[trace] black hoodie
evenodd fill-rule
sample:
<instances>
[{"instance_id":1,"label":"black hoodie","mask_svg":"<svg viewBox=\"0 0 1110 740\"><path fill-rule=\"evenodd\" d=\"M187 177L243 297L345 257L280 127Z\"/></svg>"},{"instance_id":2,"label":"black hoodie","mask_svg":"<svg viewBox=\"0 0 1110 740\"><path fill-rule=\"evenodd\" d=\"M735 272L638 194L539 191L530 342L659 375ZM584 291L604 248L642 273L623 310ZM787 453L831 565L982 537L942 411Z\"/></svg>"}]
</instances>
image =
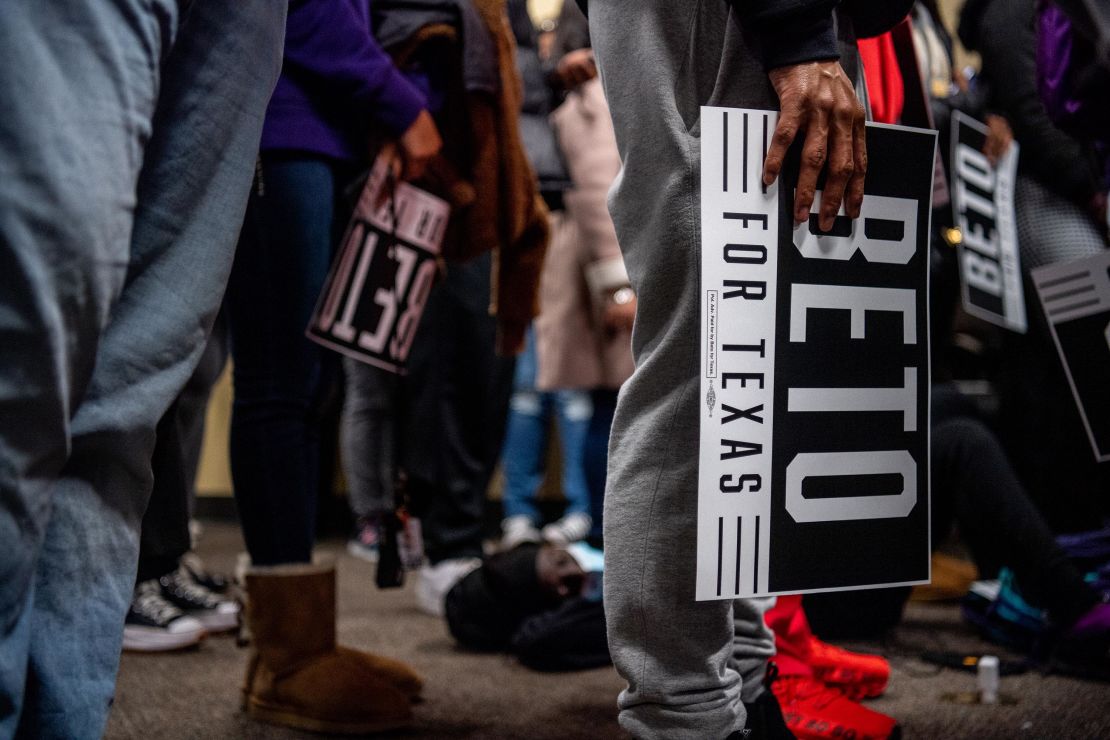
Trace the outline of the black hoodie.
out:
<instances>
[{"instance_id":1,"label":"black hoodie","mask_svg":"<svg viewBox=\"0 0 1110 740\"><path fill-rule=\"evenodd\" d=\"M913 6L913 0L723 0L729 3L747 28L752 29L760 37L764 68L769 69L810 61L840 58L832 12L839 5L852 20L856 38L874 37L891 29L907 16ZM587 0L576 0L583 12L587 12Z\"/></svg>"},{"instance_id":2,"label":"black hoodie","mask_svg":"<svg viewBox=\"0 0 1110 740\"><path fill-rule=\"evenodd\" d=\"M1035 57L1034 0L968 0L960 14L959 37L966 47L979 52L982 59L981 79L987 84L987 108L1007 118L1020 145L1019 171L1035 178L1051 190L1083 207L1087 205L1099 186L1098 170L1087 149L1078 141L1056 127L1049 119L1037 90Z\"/></svg>"}]
</instances>

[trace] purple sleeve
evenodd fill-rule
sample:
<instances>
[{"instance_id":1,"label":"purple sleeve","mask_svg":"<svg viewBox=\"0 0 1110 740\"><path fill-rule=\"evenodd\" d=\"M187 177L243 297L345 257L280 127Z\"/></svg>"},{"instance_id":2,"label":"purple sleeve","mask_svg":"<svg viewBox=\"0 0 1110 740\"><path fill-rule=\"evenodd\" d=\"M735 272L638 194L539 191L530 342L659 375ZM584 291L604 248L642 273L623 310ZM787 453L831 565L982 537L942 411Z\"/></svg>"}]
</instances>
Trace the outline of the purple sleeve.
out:
<instances>
[{"instance_id":1,"label":"purple sleeve","mask_svg":"<svg viewBox=\"0 0 1110 740\"><path fill-rule=\"evenodd\" d=\"M420 91L399 72L371 34L367 24L347 0L291 0L286 31L284 59L287 70L310 77L318 89L353 106L355 112L364 114L395 136L403 133L427 104Z\"/></svg>"}]
</instances>

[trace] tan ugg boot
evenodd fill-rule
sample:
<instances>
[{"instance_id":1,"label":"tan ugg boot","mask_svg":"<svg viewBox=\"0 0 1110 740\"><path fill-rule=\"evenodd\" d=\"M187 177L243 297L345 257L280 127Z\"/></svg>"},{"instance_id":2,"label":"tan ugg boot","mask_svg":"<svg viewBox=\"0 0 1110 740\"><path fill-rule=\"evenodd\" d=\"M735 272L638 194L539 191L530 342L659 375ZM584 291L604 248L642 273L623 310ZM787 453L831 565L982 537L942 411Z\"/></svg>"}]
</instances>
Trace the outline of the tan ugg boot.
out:
<instances>
[{"instance_id":1,"label":"tan ugg boot","mask_svg":"<svg viewBox=\"0 0 1110 740\"><path fill-rule=\"evenodd\" d=\"M316 732L358 734L395 729L412 724L410 701L418 695L423 682L411 668L398 661L337 646L335 572L333 565L297 565L252 568L246 573L247 620L254 639L242 694L243 708L257 720Z\"/></svg>"}]
</instances>

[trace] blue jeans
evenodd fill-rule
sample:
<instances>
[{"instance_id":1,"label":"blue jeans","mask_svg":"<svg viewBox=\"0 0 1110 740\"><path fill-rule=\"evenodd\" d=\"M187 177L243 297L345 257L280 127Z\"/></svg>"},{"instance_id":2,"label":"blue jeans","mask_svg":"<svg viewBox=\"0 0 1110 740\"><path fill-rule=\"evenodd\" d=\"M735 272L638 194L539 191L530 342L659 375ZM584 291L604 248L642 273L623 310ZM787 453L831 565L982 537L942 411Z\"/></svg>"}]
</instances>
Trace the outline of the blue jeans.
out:
<instances>
[{"instance_id":1,"label":"blue jeans","mask_svg":"<svg viewBox=\"0 0 1110 740\"><path fill-rule=\"evenodd\" d=\"M347 221L339 204L343 175L335 163L319 156L265 153L261 159L262 187L252 192L227 295L235 391L230 439L231 466L235 495L247 548L255 566L310 561L314 540L319 476L319 457L322 397L338 370L338 356L306 338L304 333L326 278L337 235Z\"/></svg>"},{"instance_id":2,"label":"blue jeans","mask_svg":"<svg viewBox=\"0 0 1110 740\"><path fill-rule=\"evenodd\" d=\"M277 0L195 0L187 6L175 0L71 0L65 4L16 0L0 4L0 248L0 656L0 736L99 738L104 730L119 660L123 623L134 585L141 518L152 486L150 465L155 426L194 370L220 303L245 205L267 100L280 70L285 5Z\"/></svg>"},{"instance_id":3,"label":"blue jeans","mask_svg":"<svg viewBox=\"0 0 1110 740\"><path fill-rule=\"evenodd\" d=\"M560 437L563 465L562 476L563 492L567 502L566 514L578 513L591 514L590 497L584 464L584 456L587 432L592 414L592 405L589 392L580 390L536 391L537 358L534 335L530 328L524 351L517 360L505 441L502 453L502 464L505 477L503 504L505 517L525 516L538 523L539 514L535 504L536 493L543 479L547 445L547 433L551 415L555 416Z\"/></svg>"}]
</instances>

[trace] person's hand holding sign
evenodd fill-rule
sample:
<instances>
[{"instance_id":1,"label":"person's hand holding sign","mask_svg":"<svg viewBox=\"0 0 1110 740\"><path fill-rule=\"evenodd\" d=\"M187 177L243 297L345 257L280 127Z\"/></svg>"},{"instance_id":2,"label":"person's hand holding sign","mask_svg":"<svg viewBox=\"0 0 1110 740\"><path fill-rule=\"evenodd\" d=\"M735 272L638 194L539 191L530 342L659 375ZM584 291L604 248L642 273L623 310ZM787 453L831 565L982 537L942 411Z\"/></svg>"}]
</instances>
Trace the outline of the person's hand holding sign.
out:
<instances>
[{"instance_id":1,"label":"person's hand holding sign","mask_svg":"<svg viewBox=\"0 0 1110 740\"><path fill-rule=\"evenodd\" d=\"M422 176L431 160L440 152L443 143L433 119L427 110L422 110L398 140L388 142L382 147L381 154L390 164L394 177L398 180L411 181Z\"/></svg>"},{"instance_id":2,"label":"person's hand holding sign","mask_svg":"<svg viewBox=\"0 0 1110 740\"><path fill-rule=\"evenodd\" d=\"M556 74L559 79L568 90L572 90L584 83L598 76L593 50L588 49L579 49L568 53L559 60L556 70Z\"/></svg>"},{"instance_id":3,"label":"person's hand holding sign","mask_svg":"<svg viewBox=\"0 0 1110 740\"><path fill-rule=\"evenodd\" d=\"M997 166L999 162L1009 149L1014 139L1012 130L1008 122L1004 117L993 114L988 114L985 121L988 129L986 140L984 145L983 152L993 166Z\"/></svg>"},{"instance_id":4,"label":"person's hand holding sign","mask_svg":"<svg viewBox=\"0 0 1110 740\"><path fill-rule=\"evenodd\" d=\"M765 162L763 182L770 186L779 175L788 149L798 136L804 138L794 209L795 222L807 221L815 194L818 176L827 161L828 171L820 206L819 225L824 232L830 230L843 201L849 218L858 218L862 204L867 163L865 136L865 114L850 80L838 61L814 61L772 69L768 74L779 98L781 111Z\"/></svg>"}]
</instances>

